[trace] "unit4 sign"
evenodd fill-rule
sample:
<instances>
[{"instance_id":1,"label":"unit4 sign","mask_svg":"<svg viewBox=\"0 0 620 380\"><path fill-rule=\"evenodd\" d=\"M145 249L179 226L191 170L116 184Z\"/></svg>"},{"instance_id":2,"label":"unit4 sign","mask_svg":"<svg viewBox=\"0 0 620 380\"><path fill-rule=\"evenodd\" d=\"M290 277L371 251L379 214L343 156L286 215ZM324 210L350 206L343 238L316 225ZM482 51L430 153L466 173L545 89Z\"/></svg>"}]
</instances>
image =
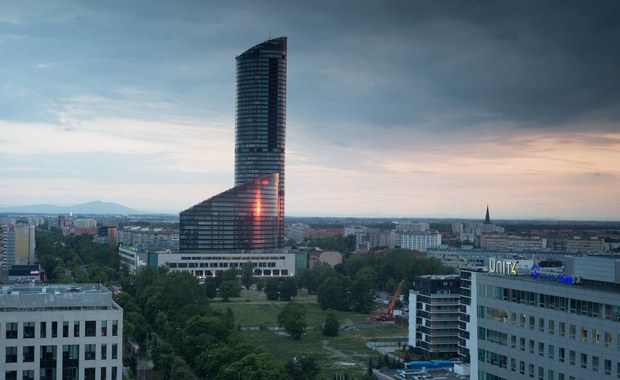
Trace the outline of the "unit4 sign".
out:
<instances>
[{"instance_id":1,"label":"unit4 sign","mask_svg":"<svg viewBox=\"0 0 620 380\"><path fill-rule=\"evenodd\" d=\"M517 269L518 261L498 260L494 258L489 258L489 273L496 273L512 275L517 275Z\"/></svg>"}]
</instances>

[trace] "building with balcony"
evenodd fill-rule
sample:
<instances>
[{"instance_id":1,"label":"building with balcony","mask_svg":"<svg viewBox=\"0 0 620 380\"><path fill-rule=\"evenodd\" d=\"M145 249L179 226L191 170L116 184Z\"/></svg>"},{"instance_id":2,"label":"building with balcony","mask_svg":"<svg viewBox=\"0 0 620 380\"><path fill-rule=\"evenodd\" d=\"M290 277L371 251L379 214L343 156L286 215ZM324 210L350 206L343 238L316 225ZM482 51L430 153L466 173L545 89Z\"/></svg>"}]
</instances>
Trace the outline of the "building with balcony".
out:
<instances>
[{"instance_id":1,"label":"building with balcony","mask_svg":"<svg viewBox=\"0 0 620 380\"><path fill-rule=\"evenodd\" d=\"M416 352L431 358L455 357L458 353L459 339L460 305L460 280L458 275L428 275L415 277L409 295L409 330L408 345Z\"/></svg>"}]
</instances>

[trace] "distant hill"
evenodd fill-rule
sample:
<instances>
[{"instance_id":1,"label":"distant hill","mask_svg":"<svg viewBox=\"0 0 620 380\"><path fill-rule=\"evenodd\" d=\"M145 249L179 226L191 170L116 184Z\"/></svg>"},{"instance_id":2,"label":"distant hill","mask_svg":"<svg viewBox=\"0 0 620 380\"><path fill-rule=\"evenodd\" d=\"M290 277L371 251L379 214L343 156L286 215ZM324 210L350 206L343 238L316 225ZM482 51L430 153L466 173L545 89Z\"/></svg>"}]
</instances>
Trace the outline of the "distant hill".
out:
<instances>
[{"instance_id":1,"label":"distant hill","mask_svg":"<svg viewBox=\"0 0 620 380\"><path fill-rule=\"evenodd\" d=\"M28 205L13 207L8 207L0 206L0 213L17 213L40 214L67 214L71 213L76 214L89 214L116 215L120 214L124 215L147 214L154 214L154 212L144 211L129 208L113 202L92 201L86 203L68 206L59 206L47 204L32 205Z\"/></svg>"}]
</instances>

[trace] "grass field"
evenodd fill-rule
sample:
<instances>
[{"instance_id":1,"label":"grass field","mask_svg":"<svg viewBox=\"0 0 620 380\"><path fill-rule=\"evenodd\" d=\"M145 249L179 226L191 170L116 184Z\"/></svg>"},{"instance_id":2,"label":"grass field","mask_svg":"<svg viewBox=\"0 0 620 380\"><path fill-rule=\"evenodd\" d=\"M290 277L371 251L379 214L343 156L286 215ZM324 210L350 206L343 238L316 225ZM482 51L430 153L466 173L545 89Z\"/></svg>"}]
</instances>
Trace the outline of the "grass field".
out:
<instances>
[{"instance_id":1,"label":"grass field","mask_svg":"<svg viewBox=\"0 0 620 380\"><path fill-rule=\"evenodd\" d=\"M264 293L243 290L241 297L233 299L229 302L213 301L210 306L219 311L225 311L227 307L234 311L236 325L243 327L258 327L260 330L242 331L240 333L263 347L281 362L289 361L293 356L313 356L317 361L323 370L323 375L330 376L340 373L361 374L365 372L370 356L375 361L379 354L366 347L368 340L388 340L399 339L406 343L407 329L393 324L372 322L369 315L349 312L336 312L342 328L349 326L356 327L351 329L343 329L338 337L326 337L321 334L321 327L325 320L326 311L321 310L316 301L316 297L305 293L293 298L293 302L305 305L308 328L302 339L297 341L293 340L285 333L261 328L277 326L277 316L286 303L267 301ZM347 365L352 362L354 366Z\"/></svg>"}]
</instances>

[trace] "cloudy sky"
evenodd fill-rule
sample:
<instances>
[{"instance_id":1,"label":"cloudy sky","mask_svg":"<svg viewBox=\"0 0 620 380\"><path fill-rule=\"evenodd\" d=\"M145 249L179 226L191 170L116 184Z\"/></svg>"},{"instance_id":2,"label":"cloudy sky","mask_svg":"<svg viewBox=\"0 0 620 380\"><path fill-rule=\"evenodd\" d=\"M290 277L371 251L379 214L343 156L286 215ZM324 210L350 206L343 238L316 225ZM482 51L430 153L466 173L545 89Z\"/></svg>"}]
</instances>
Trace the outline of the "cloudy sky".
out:
<instances>
[{"instance_id":1,"label":"cloudy sky","mask_svg":"<svg viewBox=\"0 0 620 380\"><path fill-rule=\"evenodd\" d=\"M287 215L326 215L428 217L483 217L487 203L494 218L542 218L620 220L620 3L615 1L290 1L118 1L25 1L0 3L0 205L50 204L65 205L102 199L145 210L181 210L233 186L235 56L270 37L288 35L287 160Z\"/></svg>"}]
</instances>

